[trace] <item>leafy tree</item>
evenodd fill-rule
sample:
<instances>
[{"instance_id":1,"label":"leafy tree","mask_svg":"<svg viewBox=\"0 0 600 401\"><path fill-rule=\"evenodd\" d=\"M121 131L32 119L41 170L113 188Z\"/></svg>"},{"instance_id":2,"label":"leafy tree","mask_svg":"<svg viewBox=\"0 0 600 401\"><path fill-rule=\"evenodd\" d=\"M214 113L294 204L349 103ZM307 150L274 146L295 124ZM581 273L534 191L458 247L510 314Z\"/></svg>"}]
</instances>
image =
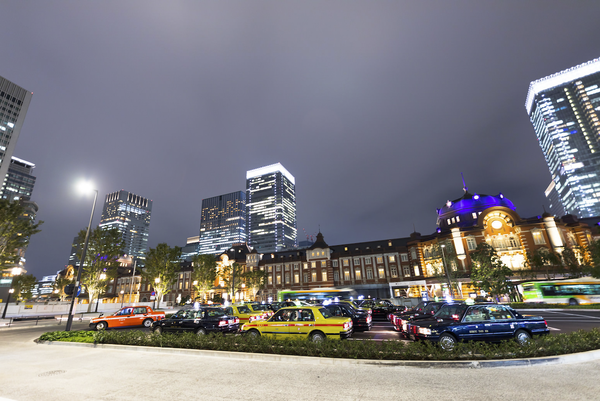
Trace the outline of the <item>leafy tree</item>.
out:
<instances>
[{"instance_id":1,"label":"leafy tree","mask_svg":"<svg viewBox=\"0 0 600 401\"><path fill-rule=\"evenodd\" d=\"M37 281L36 277L31 274L25 274L21 275L13 276L12 287L14 290L16 300L26 300L32 298L32 292L34 288Z\"/></svg>"},{"instance_id":2,"label":"leafy tree","mask_svg":"<svg viewBox=\"0 0 600 401\"><path fill-rule=\"evenodd\" d=\"M591 274L595 278L600 278L600 240L595 240L590 243L588 249L589 257L590 265L591 265L589 269Z\"/></svg>"},{"instance_id":3,"label":"leafy tree","mask_svg":"<svg viewBox=\"0 0 600 401\"><path fill-rule=\"evenodd\" d=\"M268 275L269 274L265 271L257 268L242 274L244 280L247 287L252 293L252 299L255 300L258 292L263 289L266 283Z\"/></svg>"},{"instance_id":4,"label":"leafy tree","mask_svg":"<svg viewBox=\"0 0 600 401\"><path fill-rule=\"evenodd\" d=\"M217 275L217 262L215 256L209 254L207 255L195 255L192 259L192 264L193 268L192 279L196 284L194 286L196 291L200 294L202 299L205 300L208 292L214 285Z\"/></svg>"},{"instance_id":5,"label":"leafy tree","mask_svg":"<svg viewBox=\"0 0 600 401\"><path fill-rule=\"evenodd\" d=\"M550 280L550 274L553 273L556 275L558 265L562 270L562 261L560 256L544 247L542 247L527 255L527 264L532 270L537 271L544 271L547 279Z\"/></svg>"},{"instance_id":6,"label":"leafy tree","mask_svg":"<svg viewBox=\"0 0 600 401\"><path fill-rule=\"evenodd\" d=\"M157 306L164 296L169 293L180 269L181 248L176 246L172 248L165 243L159 243L156 248L150 248L146 255L145 267L143 268L141 273L144 278L153 286L156 293ZM158 278L158 282L154 281Z\"/></svg>"},{"instance_id":7,"label":"leafy tree","mask_svg":"<svg viewBox=\"0 0 600 401\"><path fill-rule=\"evenodd\" d=\"M568 272L571 277L579 277L583 275L583 268L580 263L577 255L574 250L569 247L565 247L565 248L562 254L563 265L567 268Z\"/></svg>"},{"instance_id":8,"label":"leafy tree","mask_svg":"<svg viewBox=\"0 0 600 401\"><path fill-rule=\"evenodd\" d=\"M12 202L5 199L0 199L0 265L4 266L18 264L22 250L26 248L33 234L40 232L39 226L44 222L41 221L36 223L31 219L25 216L25 210L23 206L17 202Z\"/></svg>"},{"instance_id":9,"label":"leafy tree","mask_svg":"<svg viewBox=\"0 0 600 401\"><path fill-rule=\"evenodd\" d=\"M512 293L512 287L506 279L514 274L501 260L493 247L485 242L481 242L471 254L471 258L473 262L471 269L471 277L472 281L477 283L478 287L488 293L495 296L497 300L500 295Z\"/></svg>"},{"instance_id":10,"label":"leafy tree","mask_svg":"<svg viewBox=\"0 0 600 401\"><path fill-rule=\"evenodd\" d=\"M65 286L66 286L73 283L73 279L68 279L64 277L57 277L57 278L53 285L53 289L54 291L58 290L58 294L60 298L61 301L65 301L66 295L64 291Z\"/></svg>"},{"instance_id":11,"label":"leafy tree","mask_svg":"<svg viewBox=\"0 0 600 401\"><path fill-rule=\"evenodd\" d=\"M221 277L226 287L231 294L232 295L231 300L233 301L235 297L235 293L241 291L241 286L243 282L243 266L237 263L234 263L230 265L225 267L221 272ZM232 287L235 286L235 288Z\"/></svg>"},{"instance_id":12,"label":"leafy tree","mask_svg":"<svg viewBox=\"0 0 600 401\"><path fill-rule=\"evenodd\" d=\"M85 259L83 266L81 278L81 283L86 288L89 300L88 309L89 313L92 308L93 300L98 298L105 290L110 279L116 278L119 264L118 259L122 253L122 237L120 232L117 228L107 229L96 227L90 233ZM78 235L77 244L78 254L80 255L85 242L86 230L81 230Z\"/></svg>"},{"instance_id":13,"label":"leafy tree","mask_svg":"<svg viewBox=\"0 0 600 401\"><path fill-rule=\"evenodd\" d=\"M431 261L431 270L430 272L431 276L436 277L440 282L447 283L449 275L453 294L457 294L462 298L462 293L458 284L458 279L461 275L457 268L460 265L453 244L449 241L444 241L446 242L434 244L432 249L433 257L437 259ZM445 246L442 254L442 244ZM446 274L446 267L448 270L448 277Z\"/></svg>"}]
</instances>

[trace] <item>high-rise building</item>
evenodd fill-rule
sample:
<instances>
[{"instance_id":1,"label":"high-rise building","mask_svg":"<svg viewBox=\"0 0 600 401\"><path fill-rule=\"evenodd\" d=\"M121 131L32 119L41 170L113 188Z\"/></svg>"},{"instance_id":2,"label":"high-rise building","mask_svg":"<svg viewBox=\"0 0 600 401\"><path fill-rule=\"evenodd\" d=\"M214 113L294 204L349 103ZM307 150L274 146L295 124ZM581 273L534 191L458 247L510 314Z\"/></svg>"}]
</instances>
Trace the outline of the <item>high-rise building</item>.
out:
<instances>
[{"instance_id":1,"label":"high-rise building","mask_svg":"<svg viewBox=\"0 0 600 401\"><path fill-rule=\"evenodd\" d=\"M20 87L8 80L0 76L0 177L4 178L7 174L11 163L10 162L32 97L32 93Z\"/></svg>"},{"instance_id":2,"label":"high-rise building","mask_svg":"<svg viewBox=\"0 0 600 401\"><path fill-rule=\"evenodd\" d=\"M550 171L552 181L546 190L546 196L550 203L550 211L557 216L572 214L582 218L600 215L600 58L534 81L530 84L525 105Z\"/></svg>"},{"instance_id":3,"label":"high-rise building","mask_svg":"<svg viewBox=\"0 0 600 401\"><path fill-rule=\"evenodd\" d=\"M279 163L248 171L246 176L247 200L248 244L260 253L279 251L297 247L296 199L295 192L295 178Z\"/></svg>"},{"instance_id":4,"label":"high-rise building","mask_svg":"<svg viewBox=\"0 0 600 401\"><path fill-rule=\"evenodd\" d=\"M0 197L4 199L17 200L23 197L30 198L37 178L32 175L32 171L35 166L35 164L26 161L12 156L9 168L4 180L0 194Z\"/></svg>"},{"instance_id":5,"label":"high-rise building","mask_svg":"<svg viewBox=\"0 0 600 401\"><path fill-rule=\"evenodd\" d=\"M152 206L152 200L139 196L124 190L120 190L106 195L100 225L100 227L107 229L116 228L122 233L123 243L123 254L130 256L135 260L145 260L145 254L148 250L148 240Z\"/></svg>"},{"instance_id":6,"label":"high-rise building","mask_svg":"<svg viewBox=\"0 0 600 401\"><path fill-rule=\"evenodd\" d=\"M232 247L233 244L244 243L247 241L246 223L246 194L242 191L235 192L213 197L202 200L201 221L200 227L199 250L199 254L214 254L221 253Z\"/></svg>"}]
</instances>

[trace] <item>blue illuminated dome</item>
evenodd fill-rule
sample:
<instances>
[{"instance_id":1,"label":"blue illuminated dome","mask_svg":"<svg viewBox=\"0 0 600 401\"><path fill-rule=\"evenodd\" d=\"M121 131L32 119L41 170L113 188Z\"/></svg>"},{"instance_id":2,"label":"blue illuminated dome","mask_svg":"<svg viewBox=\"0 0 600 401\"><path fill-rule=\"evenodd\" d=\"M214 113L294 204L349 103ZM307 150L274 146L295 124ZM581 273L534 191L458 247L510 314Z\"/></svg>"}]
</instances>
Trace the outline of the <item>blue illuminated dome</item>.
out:
<instances>
[{"instance_id":1,"label":"blue illuminated dome","mask_svg":"<svg viewBox=\"0 0 600 401\"><path fill-rule=\"evenodd\" d=\"M467 190L463 196L453 201L448 201L441 209L437 209L438 216L437 221L438 227L443 231L455 227L471 227L477 225L479 215L485 210L491 207L504 207L514 211L516 208L512 202L501 193L495 196L480 194L471 194Z\"/></svg>"}]
</instances>

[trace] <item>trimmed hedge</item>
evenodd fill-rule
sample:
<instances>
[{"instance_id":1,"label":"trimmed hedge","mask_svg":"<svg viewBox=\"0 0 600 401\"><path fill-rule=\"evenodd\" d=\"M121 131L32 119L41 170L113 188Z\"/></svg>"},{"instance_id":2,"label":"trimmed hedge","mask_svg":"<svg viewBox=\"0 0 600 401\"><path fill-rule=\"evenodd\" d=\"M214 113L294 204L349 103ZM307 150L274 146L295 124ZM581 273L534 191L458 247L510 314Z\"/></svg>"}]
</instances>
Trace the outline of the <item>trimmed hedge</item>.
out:
<instances>
[{"instance_id":1,"label":"trimmed hedge","mask_svg":"<svg viewBox=\"0 0 600 401\"><path fill-rule=\"evenodd\" d=\"M73 341L93 339L93 343L209 350L307 356L383 360L480 360L525 358L551 356L600 349L600 329L593 329L589 331L582 330L572 333L535 337L526 346L521 346L513 340L496 343L476 342L458 343L451 352L443 350L435 344L428 341L408 342L389 340L379 342L370 340L354 341L342 341L328 340L318 343L295 339L275 340L270 338L228 335L198 335L191 333L157 335L137 330L130 331L68 332L56 332L43 334L38 340L51 341Z\"/></svg>"}]
</instances>

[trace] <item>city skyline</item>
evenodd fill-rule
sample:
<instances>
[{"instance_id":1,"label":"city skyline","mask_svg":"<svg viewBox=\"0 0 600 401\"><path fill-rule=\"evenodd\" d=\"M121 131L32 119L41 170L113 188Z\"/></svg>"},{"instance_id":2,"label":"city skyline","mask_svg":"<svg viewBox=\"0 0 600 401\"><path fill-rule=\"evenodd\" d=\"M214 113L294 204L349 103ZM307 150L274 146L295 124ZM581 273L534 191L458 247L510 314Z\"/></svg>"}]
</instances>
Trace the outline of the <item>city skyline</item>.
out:
<instances>
[{"instance_id":1,"label":"city skyline","mask_svg":"<svg viewBox=\"0 0 600 401\"><path fill-rule=\"evenodd\" d=\"M39 206L38 219L45 221L27 249L27 271L39 277L63 270L73 236L87 225L93 198L77 196L73 187L80 178L92 180L101 195L120 187L154 200L149 248L162 242L180 246L199 231L201 199L245 188L245 171L279 162L296 176L298 242L322 230L329 243L351 243L403 237L414 230L426 234L436 231L437 209L463 195L461 171L470 190L479 194L504 194L517 205L519 216L541 215L549 203L543 194L549 183L548 168L523 105L530 82L600 57L595 40L600 30L594 19L600 10L600 4L560 2L502 2L495 5L463 1L434 6L419 2L369 3L351 1L276 3L262 1L166 5L132 1L126 4L61 2L27 7L11 1L2 8L9 18L0 26L5 60L0 75L34 93L14 154L35 164L36 181L32 199ZM561 30L565 15L578 14L578 23ZM98 211L92 225L100 224Z\"/></svg>"}]
</instances>

